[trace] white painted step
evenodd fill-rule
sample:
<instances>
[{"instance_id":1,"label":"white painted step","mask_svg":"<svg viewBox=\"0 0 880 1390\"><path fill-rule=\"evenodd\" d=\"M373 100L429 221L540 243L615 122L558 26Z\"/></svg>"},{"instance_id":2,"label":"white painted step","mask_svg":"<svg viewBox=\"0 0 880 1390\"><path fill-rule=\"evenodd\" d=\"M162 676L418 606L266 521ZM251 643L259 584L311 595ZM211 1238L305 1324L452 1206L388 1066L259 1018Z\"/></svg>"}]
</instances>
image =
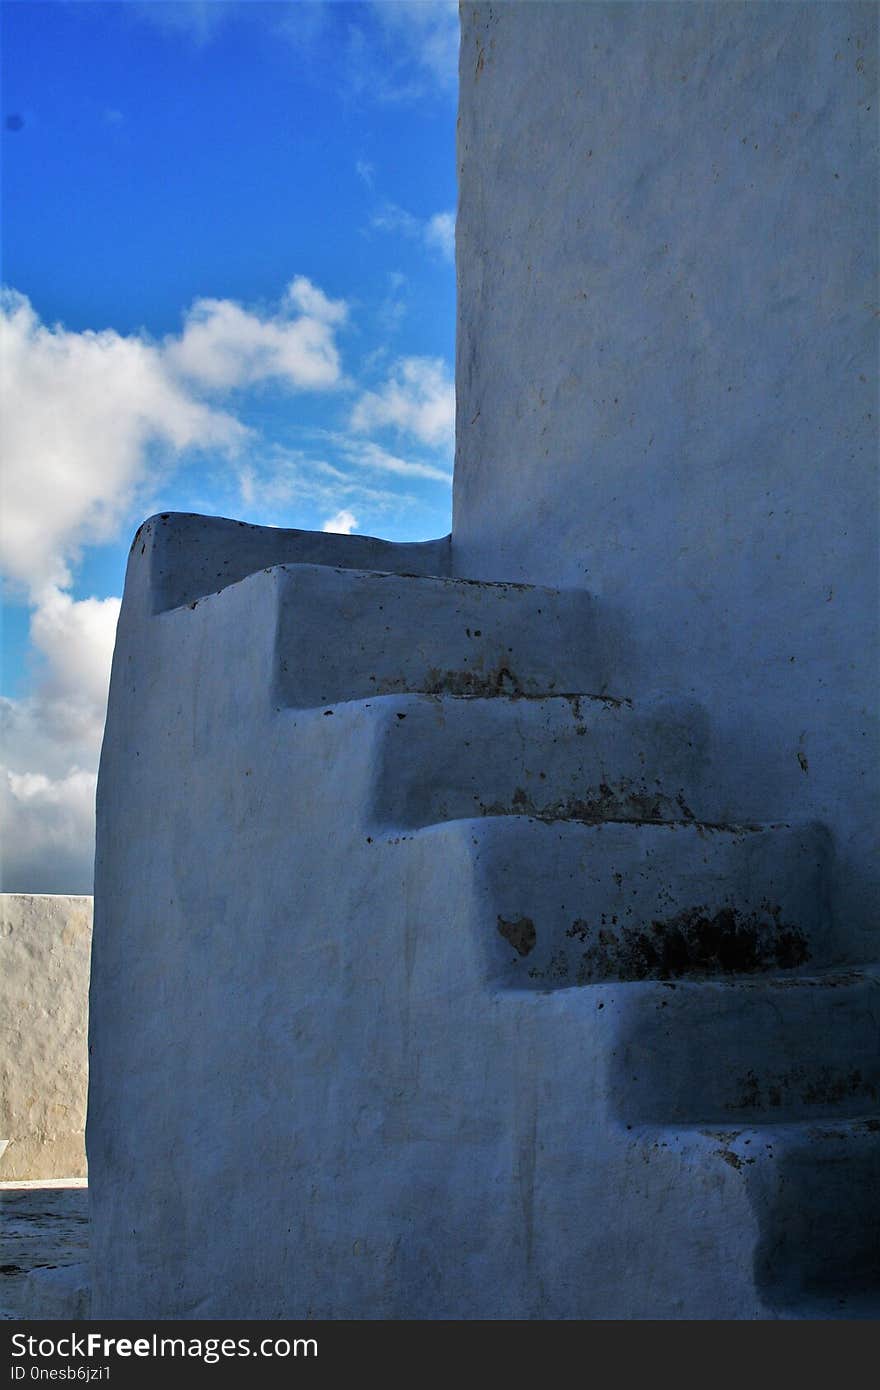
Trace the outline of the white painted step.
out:
<instances>
[{"instance_id":1,"label":"white painted step","mask_svg":"<svg viewBox=\"0 0 880 1390\"><path fill-rule=\"evenodd\" d=\"M829 963L833 949L827 905L828 839L822 826L721 827L699 824L545 822L513 815L455 821L384 839L400 856L411 900L430 903L429 920L441 924L448 893L429 900L439 878L456 889L456 933L467 932L482 962L485 978L500 988L553 990L605 981L743 974Z\"/></svg>"},{"instance_id":2,"label":"white painted step","mask_svg":"<svg viewBox=\"0 0 880 1390\"><path fill-rule=\"evenodd\" d=\"M530 586L405 575L297 564L277 567L277 703L304 708L403 693L443 694L461 697L538 696L602 690L602 674L591 599L581 591L558 591Z\"/></svg>"},{"instance_id":3,"label":"white painted step","mask_svg":"<svg viewBox=\"0 0 880 1390\"><path fill-rule=\"evenodd\" d=\"M873 967L804 974L759 975L723 980L688 981L624 986L605 993L605 1007L616 1016L607 1087L617 1113L626 1121L664 1123L710 1123L733 1126L780 1121L854 1117L880 1106L880 969Z\"/></svg>"},{"instance_id":4,"label":"white painted step","mask_svg":"<svg viewBox=\"0 0 880 1390\"><path fill-rule=\"evenodd\" d=\"M632 1130L632 1138L650 1155L673 1161L682 1180L694 1181L723 1169L734 1172L742 1183L756 1222L756 1239L749 1259L756 1290L769 1312L777 1316L809 1316L819 1308L845 1310L850 1299L857 1307L879 1302L880 1275L880 1114L835 1121L807 1122L749 1127Z\"/></svg>"},{"instance_id":5,"label":"white painted step","mask_svg":"<svg viewBox=\"0 0 880 1390\"><path fill-rule=\"evenodd\" d=\"M664 699L633 707L630 702L589 696L475 699L415 696L396 699L378 746L372 814L378 824L408 828L477 816L529 815L544 820L693 820L701 816L708 735L705 711L694 702Z\"/></svg>"},{"instance_id":6,"label":"white painted step","mask_svg":"<svg viewBox=\"0 0 880 1390\"><path fill-rule=\"evenodd\" d=\"M139 527L131 547L128 582L137 570L146 569L152 612L168 611L216 593L258 572L282 564L331 565L335 567L435 575L450 573L450 536L428 542L397 543L362 535L346 535L253 525L234 519L173 512L153 515Z\"/></svg>"}]
</instances>

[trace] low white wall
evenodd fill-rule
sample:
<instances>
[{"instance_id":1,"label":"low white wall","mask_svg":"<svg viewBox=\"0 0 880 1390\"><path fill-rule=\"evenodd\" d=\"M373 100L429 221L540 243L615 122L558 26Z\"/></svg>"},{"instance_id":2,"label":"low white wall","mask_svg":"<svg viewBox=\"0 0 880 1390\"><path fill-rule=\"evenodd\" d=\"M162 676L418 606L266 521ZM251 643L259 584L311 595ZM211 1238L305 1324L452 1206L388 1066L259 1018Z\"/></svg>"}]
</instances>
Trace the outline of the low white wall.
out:
<instances>
[{"instance_id":1,"label":"low white wall","mask_svg":"<svg viewBox=\"0 0 880 1390\"><path fill-rule=\"evenodd\" d=\"M83 1176L87 1172L84 1139L88 1068L87 1033L89 980L93 899L86 896L4 894L0 896L0 1146L7 1141L0 1156L0 1179L34 1179Z\"/></svg>"}]
</instances>

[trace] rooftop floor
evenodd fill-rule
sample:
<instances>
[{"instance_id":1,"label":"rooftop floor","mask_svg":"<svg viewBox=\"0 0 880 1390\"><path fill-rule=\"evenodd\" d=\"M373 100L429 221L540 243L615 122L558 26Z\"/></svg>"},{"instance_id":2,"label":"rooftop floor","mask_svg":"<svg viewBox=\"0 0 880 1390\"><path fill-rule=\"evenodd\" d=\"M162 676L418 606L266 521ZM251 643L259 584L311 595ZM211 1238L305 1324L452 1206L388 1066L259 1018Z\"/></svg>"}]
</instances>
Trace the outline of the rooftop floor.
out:
<instances>
[{"instance_id":1,"label":"rooftop floor","mask_svg":"<svg viewBox=\"0 0 880 1390\"><path fill-rule=\"evenodd\" d=\"M35 1315L32 1306L35 1285L28 1277L32 1271L59 1269L66 1266L80 1265L88 1260L88 1191L86 1178L0 1182L0 1320L26 1319Z\"/></svg>"}]
</instances>

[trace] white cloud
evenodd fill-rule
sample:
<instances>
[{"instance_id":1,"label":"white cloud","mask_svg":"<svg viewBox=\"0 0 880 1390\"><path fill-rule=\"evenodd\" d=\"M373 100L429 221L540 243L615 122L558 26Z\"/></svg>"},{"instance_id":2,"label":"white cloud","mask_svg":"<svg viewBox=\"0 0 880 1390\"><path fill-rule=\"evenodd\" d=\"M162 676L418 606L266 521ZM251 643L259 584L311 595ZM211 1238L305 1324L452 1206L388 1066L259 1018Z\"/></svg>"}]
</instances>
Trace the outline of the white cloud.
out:
<instances>
[{"instance_id":1,"label":"white cloud","mask_svg":"<svg viewBox=\"0 0 880 1390\"><path fill-rule=\"evenodd\" d=\"M190 449L212 450L235 462L245 440L256 446L260 439L230 414L200 398L198 387L227 388L277 376L294 389L327 389L341 384L341 373L334 335L348 311L304 277L295 278L278 309L262 316L228 300L200 301L186 318L182 335L157 344L143 335L123 336L111 330L76 332L42 323L25 297L7 290L0 297L0 352L2 356L2 516L0 520L0 566L31 604L30 647L36 663L36 687L24 698L0 701L4 762L0 767L0 810L3 816L3 886L10 891L90 891L94 835L94 795L119 599L75 599L66 590L83 546L115 539L162 463L168 467ZM324 487L323 500L339 498L339 484Z\"/></svg>"},{"instance_id":2,"label":"white cloud","mask_svg":"<svg viewBox=\"0 0 880 1390\"><path fill-rule=\"evenodd\" d=\"M358 176L365 184L369 188L373 188L375 169L373 164L364 160L356 160L355 169Z\"/></svg>"},{"instance_id":3,"label":"white cloud","mask_svg":"<svg viewBox=\"0 0 880 1390\"><path fill-rule=\"evenodd\" d=\"M325 521L322 526L322 531L326 533L342 534L349 535L358 525L358 521L355 515L349 510L343 509Z\"/></svg>"},{"instance_id":4,"label":"white cloud","mask_svg":"<svg viewBox=\"0 0 880 1390\"><path fill-rule=\"evenodd\" d=\"M405 209L392 202L386 202L371 215L370 225L375 229L392 232L400 232L408 236L421 236L423 232L423 224L412 214Z\"/></svg>"},{"instance_id":5,"label":"white cloud","mask_svg":"<svg viewBox=\"0 0 880 1390\"><path fill-rule=\"evenodd\" d=\"M125 9L135 19L149 23L171 35L178 34L182 40L188 40L197 48L203 48L215 40L228 25L252 21L269 34L285 40L298 50L309 53L330 26L334 2L325 0L272 0L271 4L263 0L125 0Z\"/></svg>"},{"instance_id":6,"label":"white cloud","mask_svg":"<svg viewBox=\"0 0 880 1390\"><path fill-rule=\"evenodd\" d=\"M103 723L103 707L106 701L120 602L117 598L75 600L67 593L50 586L42 595L32 616L30 628L31 641L45 661L45 672L41 684L42 693L47 700L69 703L75 699L87 716L95 716L90 728L96 745Z\"/></svg>"},{"instance_id":7,"label":"white cloud","mask_svg":"<svg viewBox=\"0 0 880 1390\"><path fill-rule=\"evenodd\" d=\"M422 220L394 202L385 202L371 216L370 225L373 229L394 233L422 241L429 250L435 251L450 262L454 260L455 238L455 211L445 211L434 214L426 220Z\"/></svg>"},{"instance_id":8,"label":"white cloud","mask_svg":"<svg viewBox=\"0 0 880 1390\"><path fill-rule=\"evenodd\" d=\"M112 330L75 332L41 323L27 299L11 290L0 295L0 350L4 365L2 386L3 514L0 524L0 566L12 581L38 591L46 583L65 586L83 545L112 539L129 516L150 469L155 472L154 444L176 457L191 449L214 450L233 458L251 434L234 416L199 398L199 389L228 390L276 377L292 390L329 390L343 384L335 333L348 314L344 301L332 300L304 276L289 284L280 307L264 316L226 299L200 299L185 317L183 334L158 344L142 336L123 336Z\"/></svg>"},{"instance_id":9,"label":"white cloud","mask_svg":"<svg viewBox=\"0 0 880 1390\"><path fill-rule=\"evenodd\" d=\"M428 481L452 486L452 468L434 460L400 457L371 440L349 434L320 429L311 431L317 446L313 452L277 447L248 458L238 471L239 498L253 520L282 522L292 506L310 505L342 515L369 513L371 526L383 515L402 513L417 500L411 494L381 487L381 475L414 483Z\"/></svg>"},{"instance_id":10,"label":"white cloud","mask_svg":"<svg viewBox=\"0 0 880 1390\"><path fill-rule=\"evenodd\" d=\"M329 299L323 292L304 276L297 276L289 285L286 292L287 299L304 314L326 324L342 324L347 320L348 308L345 301Z\"/></svg>"},{"instance_id":11,"label":"white cloud","mask_svg":"<svg viewBox=\"0 0 880 1390\"><path fill-rule=\"evenodd\" d=\"M289 525L291 508L314 507L326 515L349 509L361 517L363 508L376 523L381 516L398 514L412 505L415 499L407 493L383 488L358 475L348 466L358 461L350 458L343 446L348 437L317 430L316 436L325 442L322 447L313 451L277 446L249 455L248 462L238 469L238 497L229 500L233 512L240 502L246 507L249 518L256 523ZM322 455L326 453L338 457L342 466L337 466ZM361 450L368 447L366 441L357 440L351 442Z\"/></svg>"},{"instance_id":12,"label":"white cloud","mask_svg":"<svg viewBox=\"0 0 880 1390\"><path fill-rule=\"evenodd\" d=\"M213 448L233 455L248 433L233 417L196 399L169 371L161 349L142 338L122 336L111 330L78 333L42 324L25 297L6 290L0 296L0 352L4 364L1 389L3 469L0 565L11 580L35 590L48 583L65 585L83 544L113 539L131 507L145 473L150 444L157 443L178 454L190 448Z\"/></svg>"},{"instance_id":13,"label":"white cloud","mask_svg":"<svg viewBox=\"0 0 880 1390\"><path fill-rule=\"evenodd\" d=\"M424 232L425 240L429 247L437 249L446 260L453 261L455 250L455 213L450 211L434 214L427 222Z\"/></svg>"},{"instance_id":14,"label":"white cloud","mask_svg":"<svg viewBox=\"0 0 880 1390\"><path fill-rule=\"evenodd\" d=\"M252 465L248 464L240 468L238 477L241 500L245 507L249 507L253 504L256 492L257 480L256 472Z\"/></svg>"},{"instance_id":15,"label":"white cloud","mask_svg":"<svg viewBox=\"0 0 880 1390\"><path fill-rule=\"evenodd\" d=\"M175 32L201 48L215 39L227 24L251 21L290 46L302 64L305 78L341 85L341 94L383 103L423 100L433 92L452 97L457 85L459 34L458 7L454 0L376 0L356 6L300 0L269 5L245 0L138 0L125 7L139 20L150 22L170 34Z\"/></svg>"},{"instance_id":16,"label":"white cloud","mask_svg":"<svg viewBox=\"0 0 880 1390\"><path fill-rule=\"evenodd\" d=\"M385 383L377 390L363 393L356 403L351 416L351 428L358 433L367 433L387 427L411 436L426 445L451 447L454 433L454 388L442 359L419 357L404 357L395 362Z\"/></svg>"},{"instance_id":17,"label":"white cloud","mask_svg":"<svg viewBox=\"0 0 880 1390\"><path fill-rule=\"evenodd\" d=\"M407 315L409 309L410 289L407 277L399 271L393 271L386 274L387 292L378 306L376 313L377 321L383 336L383 340L376 349L365 358L361 364L362 370L369 372L377 362L387 360L388 354L387 340L398 333Z\"/></svg>"},{"instance_id":18,"label":"white cloud","mask_svg":"<svg viewBox=\"0 0 880 1390\"><path fill-rule=\"evenodd\" d=\"M413 67L429 78L431 84L447 92L455 91L458 77L459 31L458 5L451 0L397 0L390 4L383 0L373 0L373 9L385 33L387 52L395 55L396 65L402 69Z\"/></svg>"},{"instance_id":19,"label":"white cloud","mask_svg":"<svg viewBox=\"0 0 880 1390\"><path fill-rule=\"evenodd\" d=\"M421 479L452 484L452 471L435 464L416 459L402 459L371 441L350 438L343 435L331 435L345 461L358 467L414 479Z\"/></svg>"},{"instance_id":20,"label":"white cloud","mask_svg":"<svg viewBox=\"0 0 880 1390\"><path fill-rule=\"evenodd\" d=\"M23 700L0 700L4 763L0 767L0 812L3 822L2 884L6 891L41 892L91 892L94 833L94 796L116 624L120 605L118 598L75 600L51 585L43 592L31 619L31 640L41 663L35 691Z\"/></svg>"},{"instance_id":21,"label":"white cloud","mask_svg":"<svg viewBox=\"0 0 880 1390\"><path fill-rule=\"evenodd\" d=\"M18 775L0 767L0 822L7 825L3 843L2 890L11 892L91 893L93 879L95 774L78 769L55 781L38 774Z\"/></svg>"},{"instance_id":22,"label":"white cloud","mask_svg":"<svg viewBox=\"0 0 880 1390\"><path fill-rule=\"evenodd\" d=\"M181 338L165 340L165 357L175 371L211 390L227 390L274 378L283 380L292 389L329 389L341 382L340 358L332 330L345 320L348 308L343 301L331 301L305 277L298 277L288 287L282 307L271 315L260 315L231 300L200 299L187 313ZM289 317L288 306L300 311L299 316Z\"/></svg>"}]
</instances>

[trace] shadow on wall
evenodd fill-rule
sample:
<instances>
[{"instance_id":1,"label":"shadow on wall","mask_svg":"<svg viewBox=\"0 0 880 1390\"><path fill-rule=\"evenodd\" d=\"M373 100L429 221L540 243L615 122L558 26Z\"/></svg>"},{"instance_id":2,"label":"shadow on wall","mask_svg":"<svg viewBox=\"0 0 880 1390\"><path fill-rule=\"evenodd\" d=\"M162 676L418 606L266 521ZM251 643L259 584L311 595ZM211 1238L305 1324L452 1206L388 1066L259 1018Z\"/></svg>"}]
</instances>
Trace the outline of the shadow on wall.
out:
<instances>
[{"instance_id":1,"label":"shadow on wall","mask_svg":"<svg viewBox=\"0 0 880 1390\"><path fill-rule=\"evenodd\" d=\"M755 1163L755 1174L747 1178L749 1195L758 1218L761 1235L755 1256L755 1281L769 1306L782 1310L803 1305L804 1300L874 1293L880 1288L880 1210L875 1197L880 1188L880 1152L875 1141L880 1119L872 1118L846 1124L828 1122L784 1139L775 1163Z\"/></svg>"}]
</instances>

